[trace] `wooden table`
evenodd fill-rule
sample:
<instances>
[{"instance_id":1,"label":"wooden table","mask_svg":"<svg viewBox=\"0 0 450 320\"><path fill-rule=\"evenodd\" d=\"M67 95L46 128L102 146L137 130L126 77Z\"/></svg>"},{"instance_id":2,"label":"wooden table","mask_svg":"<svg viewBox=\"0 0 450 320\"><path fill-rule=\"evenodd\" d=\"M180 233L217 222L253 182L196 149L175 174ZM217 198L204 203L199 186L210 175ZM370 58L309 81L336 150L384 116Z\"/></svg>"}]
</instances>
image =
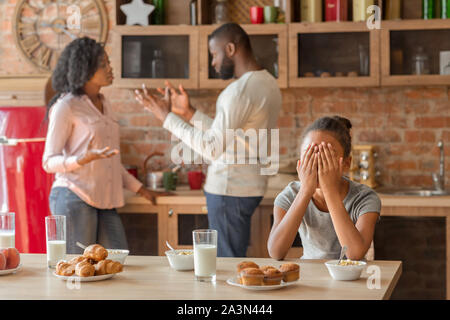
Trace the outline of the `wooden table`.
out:
<instances>
[{"instance_id":1,"label":"wooden table","mask_svg":"<svg viewBox=\"0 0 450 320\"><path fill-rule=\"evenodd\" d=\"M446 299L450 301L450 196L428 197L387 195L379 194L382 204L381 216L416 217L444 217L446 222ZM178 246L178 211L189 213L197 212L206 214L208 212L200 209L206 209L206 200L202 190L191 190L187 187L181 187L175 192L176 196L167 196L158 198L158 219L161 226L158 230L160 255L166 250L165 241L168 240L173 245L180 248L188 248L188 246ZM271 218L273 210L273 203L276 195L282 190L268 189L259 207L252 218L252 237L248 252L248 256L263 257L269 257L267 250L267 241L271 228L272 223ZM123 214L132 213L146 213L151 212L151 207L146 199L126 192L126 206L118 211ZM291 248L288 257L300 257L302 253L302 248ZM166 214L171 208L175 209L175 214ZM177 209L183 207L183 211Z\"/></svg>"},{"instance_id":2,"label":"wooden table","mask_svg":"<svg viewBox=\"0 0 450 320\"><path fill-rule=\"evenodd\" d=\"M217 280L214 284L194 281L194 271L186 271L182 272L171 269L166 257L154 256L129 256L126 261L124 271L111 279L97 282L81 282L78 289L57 278L52 273L55 269L48 269L46 263L46 255L40 254L21 254L23 268L15 274L0 276L0 300L9 299L55 299L59 300L82 299L108 299L167 300L254 300L347 299L363 299L376 300L389 298L401 274L401 261L371 261L368 266L375 265L380 267L380 289L368 289L367 285L369 274L364 271L361 279L354 281L337 281L332 279L323 263L325 260L290 260L300 264L301 268L299 284L274 291L251 291L226 284L226 280L234 275L235 266L244 259L240 258L218 258L217 265ZM271 265L278 266L281 262L271 259L255 259L250 259L260 265Z\"/></svg>"}]
</instances>

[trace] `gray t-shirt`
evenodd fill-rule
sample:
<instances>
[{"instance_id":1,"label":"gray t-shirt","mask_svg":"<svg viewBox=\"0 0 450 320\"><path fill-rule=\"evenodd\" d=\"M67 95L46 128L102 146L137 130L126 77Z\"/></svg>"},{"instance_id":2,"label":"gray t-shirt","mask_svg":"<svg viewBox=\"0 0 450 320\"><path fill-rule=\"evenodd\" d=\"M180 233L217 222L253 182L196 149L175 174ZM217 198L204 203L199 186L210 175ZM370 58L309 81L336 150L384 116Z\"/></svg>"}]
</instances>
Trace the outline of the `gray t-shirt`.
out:
<instances>
[{"instance_id":1,"label":"gray t-shirt","mask_svg":"<svg viewBox=\"0 0 450 320\"><path fill-rule=\"evenodd\" d=\"M308 205L307 209L299 228L299 232L303 247L303 254L302 259L338 259L340 254L341 247L338 239L329 213L321 211L317 208L312 199ZM381 212L381 202L376 192L367 186L350 180L344 176L344 178L350 182L348 193L343 201L344 206L349 214L352 221L356 224L359 217L368 212ZM276 197L274 205L288 211L296 196L299 191L301 186L299 181L293 181Z\"/></svg>"}]
</instances>

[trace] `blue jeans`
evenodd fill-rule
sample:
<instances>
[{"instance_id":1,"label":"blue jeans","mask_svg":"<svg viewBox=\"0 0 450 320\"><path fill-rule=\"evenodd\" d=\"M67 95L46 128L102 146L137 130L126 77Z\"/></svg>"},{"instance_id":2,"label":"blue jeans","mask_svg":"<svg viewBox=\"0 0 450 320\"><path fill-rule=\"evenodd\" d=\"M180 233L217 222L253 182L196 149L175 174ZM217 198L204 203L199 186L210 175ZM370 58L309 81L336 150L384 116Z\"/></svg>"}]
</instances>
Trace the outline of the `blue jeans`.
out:
<instances>
[{"instance_id":1,"label":"blue jeans","mask_svg":"<svg viewBox=\"0 0 450 320\"><path fill-rule=\"evenodd\" d=\"M251 217L261 201L263 197L240 197L217 195L204 192L206 196L208 214L209 228L214 229L218 231L218 237L217 256L222 257L245 257L249 243L251 227Z\"/></svg>"},{"instance_id":2,"label":"blue jeans","mask_svg":"<svg viewBox=\"0 0 450 320\"><path fill-rule=\"evenodd\" d=\"M128 249L128 246L124 229L120 217L115 209L100 209L90 206L82 200L73 192L68 188L56 187L51 190L49 198L50 208L52 215L62 215L66 216L66 232L67 254L82 254L83 250L75 244L77 241L85 245L96 244L100 244L106 248L117 249Z\"/></svg>"}]
</instances>

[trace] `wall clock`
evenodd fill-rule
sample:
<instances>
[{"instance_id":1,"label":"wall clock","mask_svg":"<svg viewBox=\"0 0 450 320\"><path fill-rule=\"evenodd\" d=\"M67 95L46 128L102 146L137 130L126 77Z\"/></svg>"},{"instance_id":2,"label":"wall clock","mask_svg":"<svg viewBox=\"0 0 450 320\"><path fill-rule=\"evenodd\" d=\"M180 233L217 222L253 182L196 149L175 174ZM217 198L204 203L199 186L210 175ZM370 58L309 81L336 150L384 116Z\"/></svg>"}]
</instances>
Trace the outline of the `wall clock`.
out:
<instances>
[{"instance_id":1,"label":"wall clock","mask_svg":"<svg viewBox=\"0 0 450 320\"><path fill-rule=\"evenodd\" d=\"M108 18L106 10L102 0L18 0L13 17L13 34L17 46L25 58L42 71L50 71L54 69L60 54L66 45L76 38L87 36L99 42L105 42L107 38L108 28Z\"/></svg>"}]
</instances>

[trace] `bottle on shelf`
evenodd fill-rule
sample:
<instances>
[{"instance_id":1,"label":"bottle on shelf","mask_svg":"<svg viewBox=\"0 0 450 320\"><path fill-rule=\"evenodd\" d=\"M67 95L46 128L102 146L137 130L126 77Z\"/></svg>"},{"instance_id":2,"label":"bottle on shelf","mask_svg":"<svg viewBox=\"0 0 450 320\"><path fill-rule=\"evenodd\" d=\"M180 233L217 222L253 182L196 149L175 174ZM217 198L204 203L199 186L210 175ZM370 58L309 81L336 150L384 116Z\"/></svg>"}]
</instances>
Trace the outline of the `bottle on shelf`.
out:
<instances>
[{"instance_id":1,"label":"bottle on shelf","mask_svg":"<svg viewBox=\"0 0 450 320\"><path fill-rule=\"evenodd\" d=\"M286 4L286 0L274 0L274 4L273 2L274 7L278 8L278 14L277 23L285 23L285 18Z\"/></svg>"},{"instance_id":2,"label":"bottle on shelf","mask_svg":"<svg viewBox=\"0 0 450 320\"><path fill-rule=\"evenodd\" d=\"M153 0L153 4L155 7L155 9L151 16L151 20L152 24L158 25L162 25L165 24L165 0Z\"/></svg>"},{"instance_id":3,"label":"bottle on shelf","mask_svg":"<svg viewBox=\"0 0 450 320\"><path fill-rule=\"evenodd\" d=\"M367 12L367 8L370 6L374 5L374 0L353 0L353 21L357 22L362 21L367 21L367 20L371 14Z\"/></svg>"},{"instance_id":4,"label":"bottle on shelf","mask_svg":"<svg viewBox=\"0 0 450 320\"><path fill-rule=\"evenodd\" d=\"M197 17L198 7L197 0L191 0L189 5L190 15L190 24L193 25L197 25Z\"/></svg>"},{"instance_id":5,"label":"bottle on shelf","mask_svg":"<svg viewBox=\"0 0 450 320\"><path fill-rule=\"evenodd\" d=\"M325 21L347 21L348 15L347 16L348 8L348 0L325 0Z\"/></svg>"},{"instance_id":6,"label":"bottle on shelf","mask_svg":"<svg viewBox=\"0 0 450 320\"><path fill-rule=\"evenodd\" d=\"M217 24L221 24L229 22L229 19L227 7L227 0L215 0L214 15L214 23Z\"/></svg>"},{"instance_id":7,"label":"bottle on shelf","mask_svg":"<svg viewBox=\"0 0 450 320\"><path fill-rule=\"evenodd\" d=\"M450 19L450 0L441 0L441 4L440 8L441 10L440 15L441 19Z\"/></svg>"},{"instance_id":8,"label":"bottle on shelf","mask_svg":"<svg viewBox=\"0 0 450 320\"><path fill-rule=\"evenodd\" d=\"M388 20L396 20L401 19L402 0L385 0L385 19Z\"/></svg>"},{"instance_id":9,"label":"bottle on shelf","mask_svg":"<svg viewBox=\"0 0 450 320\"><path fill-rule=\"evenodd\" d=\"M301 22L322 22L322 0L301 0Z\"/></svg>"},{"instance_id":10,"label":"bottle on shelf","mask_svg":"<svg viewBox=\"0 0 450 320\"><path fill-rule=\"evenodd\" d=\"M427 20L436 18L436 5L435 0L423 0L423 19Z\"/></svg>"}]
</instances>

